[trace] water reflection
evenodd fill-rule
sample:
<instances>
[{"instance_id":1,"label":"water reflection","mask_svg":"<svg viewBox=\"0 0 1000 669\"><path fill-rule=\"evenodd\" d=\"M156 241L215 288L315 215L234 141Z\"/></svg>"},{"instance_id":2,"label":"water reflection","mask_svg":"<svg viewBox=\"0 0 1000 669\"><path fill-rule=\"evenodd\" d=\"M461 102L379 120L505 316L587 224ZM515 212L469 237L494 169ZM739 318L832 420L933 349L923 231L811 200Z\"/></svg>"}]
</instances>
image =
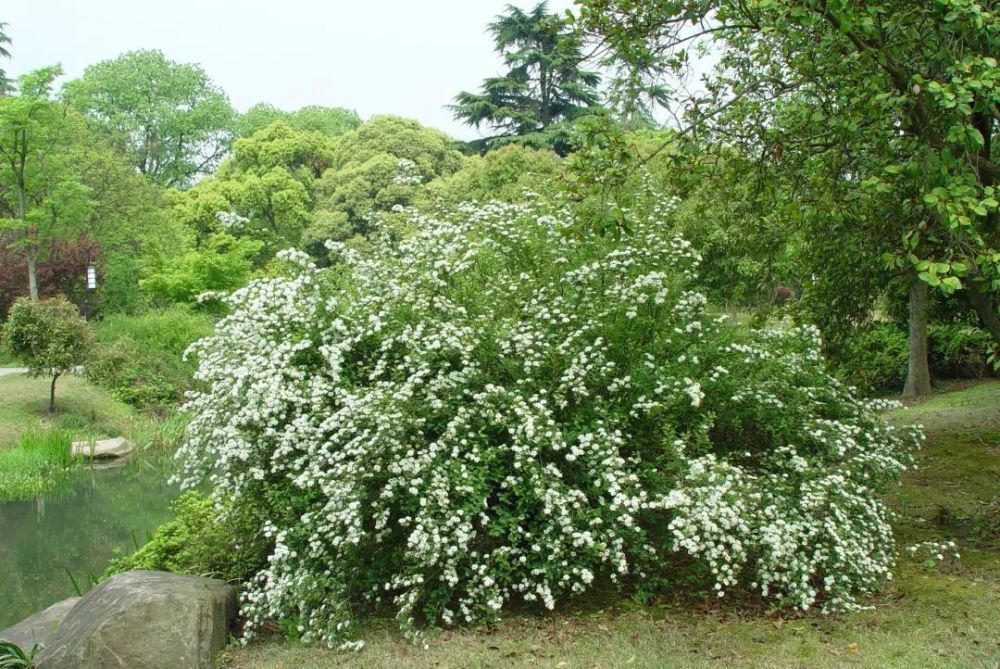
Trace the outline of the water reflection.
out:
<instances>
[{"instance_id":1,"label":"water reflection","mask_svg":"<svg viewBox=\"0 0 1000 669\"><path fill-rule=\"evenodd\" d=\"M178 489L167 484L173 462L167 455L147 456L134 459L123 467L101 470L82 470L75 474L54 493L31 501L0 504L0 630L60 599L76 594L70 573L84 590L90 575L100 575L111 559L134 550L134 542L144 543L149 533L170 517L168 505L178 494Z\"/></svg>"}]
</instances>

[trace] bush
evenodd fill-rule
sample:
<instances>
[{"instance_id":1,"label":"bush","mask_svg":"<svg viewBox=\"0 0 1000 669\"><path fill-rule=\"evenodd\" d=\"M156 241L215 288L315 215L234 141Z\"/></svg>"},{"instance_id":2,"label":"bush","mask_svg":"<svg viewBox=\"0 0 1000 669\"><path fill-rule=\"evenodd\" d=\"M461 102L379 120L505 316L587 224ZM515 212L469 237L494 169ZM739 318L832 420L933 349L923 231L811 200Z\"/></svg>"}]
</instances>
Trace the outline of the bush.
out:
<instances>
[{"instance_id":1,"label":"bush","mask_svg":"<svg viewBox=\"0 0 1000 669\"><path fill-rule=\"evenodd\" d=\"M115 315L104 319L95 329L96 343L86 364L86 375L91 382L108 391L119 400L141 408L163 409L181 404L185 392L191 388L196 361L183 359L183 353L192 342L212 332L212 319L206 315L194 312L184 307L176 306L136 316Z\"/></svg>"},{"instance_id":2,"label":"bush","mask_svg":"<svg viewBox=\"0 0 1000 669\"><path fill-rule=\"evenodd\" d=\"M866 403L825 373L816 329L751 332L707 316L704 296L692 289L699 257L659 219L636 222L634 236L576 236L566 210L538 203L466 207L441 220L422 219L419 234L397 245L385 240L372 256L345 252L345 266L317 271L300 252L286 252L302 269L288 278L257 279L227 299L232 311L198 348L203 389L190 402L189 440L181 450L187 486L210 477L216 501L260 514L269 545L267 563L243 594L248 635L270 619L298 622L305 638L350 644L352 621L363 607L392 606L405 633L419 636L421 626L491 621L513 601L537 602L551 609L559 599L610 581L644 594L671 582L723 594L744 588L787 606L845 611L888 577L895 553L888 512L879 497L909 463L917 432L890 429L874 411L887 403Z\"/></svg>"},{"instance_id":3,"label":"bush","mask_svg":"<svg viewBox=\"0 0 1000 669\"><path fill-rule=\"evenodd\" d=\"M260 534L260 526L251 518L232 515L220 523L214 503L209 497L190 491L179 498L171 507L176 517L159 527L150 540L133 554L112 561L105 573L104 578L133 569L158 570L216 577L232 582L244 580L263 565L263 556L259 542L252 539ZM240 543L240 537L250 537L250 542Z\"/></svg>"},{"instance_id":4,"label":"bush","mask_svg":"<svg viewBox=\"0 0 1000 669\"><path fill-rule=\"evenodd\" d=\"M846 382L857 386L860 392L867 395L899 393L904 385L908 368L908 333L905 326L897 323L881 323L858 329L848 342L836 363L837 374ZM931 324L928 329L928 360L931 372L937 378L980 378L992 371L987 358L993 346L992 338L984 330L966 324L954 323L950 324Z\"/></svg>"},{"instance_id":5,"label":"bush","mask_svg":"<svg viewBox=\"0 0 1000 669\"><path fill-rule=\"evenodd\" d=\"M908 366L908 335L906 329L895 323L884 323L858 329L852 337L848 339L837 363L838 375L847 382L858 387L859 391L866 395L900 393L905 382Z\"/></svg>"},{"instance_id":6,"label":"bush","mask_svg":"<svg viewBox=\"0 0 1000 669\"><path fill-rule=\"evenodd\" d=\"M980 378L990 373L991 369L987 359L994 346L991 336L985 330L966 324L955 323L951 324L932 324L928 330L929 348L929 362L932 372L936 375L947 378L960 378L975 377Z\"/></svg>"},{"instance_id":7,"label":"bush","mask_svg":"<svg viewBox=\"0 0 1000 669\"><path fill-rule=\"evenodd\" d=\"M196 249L170 260L148 277L140 281L140 287L161 303L195 305L202 294L214 291L228 291L245 284L254 269L252 260L264 248L264 243L258 240L234 237L228 234L219 233L209 237Z\"/></svg>"}]
</instances>

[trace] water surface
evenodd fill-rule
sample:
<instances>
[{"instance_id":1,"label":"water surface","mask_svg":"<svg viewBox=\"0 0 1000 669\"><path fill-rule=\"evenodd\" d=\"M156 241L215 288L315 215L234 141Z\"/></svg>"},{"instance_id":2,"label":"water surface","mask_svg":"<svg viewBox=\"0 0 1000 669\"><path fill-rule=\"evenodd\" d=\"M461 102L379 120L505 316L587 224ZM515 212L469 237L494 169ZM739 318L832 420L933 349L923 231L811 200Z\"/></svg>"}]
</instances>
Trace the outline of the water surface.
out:
<instances>
[{"instance_id":1,"label":"water surface","mask_svg":"<svg viewBox=\"0 0 1000 669\"><path fill-rule=\"evenodd\" d=\"M102 573L111 559L135 551L135 542L144 543L148 534L171 517L168 504L180 494L176 487L166 484L173 469L173 460L167 455L145 455L119 468L106 470L80 470L55 493L27 502L0 503L0 630L61 599L76 595L73 578L84 592L89 586L89 579Z\"/></svg>"}]
</instances>

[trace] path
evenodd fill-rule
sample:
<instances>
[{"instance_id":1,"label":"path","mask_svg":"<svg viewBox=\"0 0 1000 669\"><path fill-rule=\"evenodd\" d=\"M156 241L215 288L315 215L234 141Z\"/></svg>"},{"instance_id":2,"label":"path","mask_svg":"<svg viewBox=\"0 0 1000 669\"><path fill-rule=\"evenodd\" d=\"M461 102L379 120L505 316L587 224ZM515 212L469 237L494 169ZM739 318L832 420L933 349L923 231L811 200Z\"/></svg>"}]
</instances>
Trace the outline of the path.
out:
<instances>
[{"instance_id":1,"label":"path","mask_svg":"<svg viewBox=\"0 0 1000 669\"><path fill-rule=\"evenodd\" d=\"M0 377L8 375L18 374L22 374L28 371L26 368L17 367L9 368L4 368L0 367Z\"/></svg>"}]
</instances>

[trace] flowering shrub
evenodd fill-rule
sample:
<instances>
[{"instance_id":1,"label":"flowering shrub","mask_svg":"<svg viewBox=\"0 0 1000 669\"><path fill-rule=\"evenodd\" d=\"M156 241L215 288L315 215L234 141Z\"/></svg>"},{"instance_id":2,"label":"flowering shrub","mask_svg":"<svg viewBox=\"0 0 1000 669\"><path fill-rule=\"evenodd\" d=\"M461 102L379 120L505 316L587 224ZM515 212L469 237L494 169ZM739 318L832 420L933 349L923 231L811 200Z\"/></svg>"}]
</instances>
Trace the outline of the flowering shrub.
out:
<instances>
[{"instance_id":1,"label":"flowering shrub","mask_svg":"<svg viewBox=\"0 0 1000 669\"><path fill-rule=\"evenodd\" d=\"M537 602L551 609L558 599L608 581L642 589L680 571L718 592L750 588L781 604L847 610L889 576L895 548L880 493L907 465L919 434L892 430L875 415L879 405L863 402L823 371L816 329L749 332L709 315L704 296L693 289L699 257L687 242L670 234L664 210L623 239L573 237L570 214L538 202L515 205L464 206L437 221L416 217L418 233L401 243L385 239L370 256L337 247L345 266L317 271L299 251L283 255L299 265L291 277L255 280L228 298L231 312L196 349L206 390L191 397L190 440L182 450L188 484L208 477L222 507L248 505L264 516L271 547L266 564L243 595L250 635L266 619L295 620L303 638L349 644L351 624L360 607L388 606L411 636L427 625L490 621L513 601Z\"/></svg>"}]
</instances>

